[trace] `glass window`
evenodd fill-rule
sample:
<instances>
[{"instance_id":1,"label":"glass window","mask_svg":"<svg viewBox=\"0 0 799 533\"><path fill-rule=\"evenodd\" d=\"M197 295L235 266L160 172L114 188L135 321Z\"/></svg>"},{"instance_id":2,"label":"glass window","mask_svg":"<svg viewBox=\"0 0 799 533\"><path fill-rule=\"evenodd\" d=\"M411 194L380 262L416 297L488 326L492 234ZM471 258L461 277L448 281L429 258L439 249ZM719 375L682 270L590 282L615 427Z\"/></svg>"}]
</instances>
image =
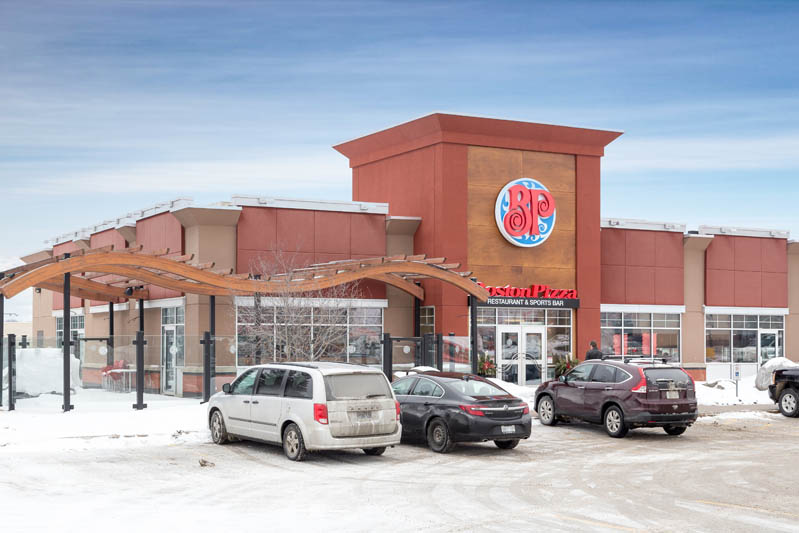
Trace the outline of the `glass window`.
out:
<instances>
[{"instance_id":1,"label":"glass window","mask_svg":"<svg viewBox=\"0 0 799 533\"><path fill-rule=\"evenodd\" d=\"M352 308L350 322L352 324L377 325L382 325L382 308Z\"/></svg>"},{"instance_id":2,"label":"glass window","mask_svg":"<svg viewBox=\"0 0 799 533\"><path fill-rule=\"evenodd\" d=\"M346 326L348 318L348 309L339 307L317 307L313 309L313 323L316 325L344 325Z\"/></svg>"},{"instance_id":3,"label":"glass window","mask_svg":"<svg viewBox=\"0 0 799 533\"><path fill-rule=\"evenodd\" d=\"M288 397L309 399L313 399L313 388L312 377L308 374L304 372L291 370L286 381L284 396Z\"/></svg>"},{"instance_id":4,"label":"glass window","mask_svg":"<svg viewBox=\"0 0 799 533\"><path fill-rule=\"evenodd\" d=\"M497 308L497 317L498 324L518 325L521 324L521 310L519 309Z\"/></svg>"},{"instance_id":5,"label":"glass window","mask_svg":"<svg viewBox=\"0 0 799 533\"><path fill-rule=\"evenodd\" d=\"M622 325L622 313L608 312L601 312L601 318L600 323L601 327L613 327L620 328Z\"/></svg>"},{"instance_id":6,"label":"glass window","mask_svg":"<svg viewBox=\"0 0 799 533\"><path fill-rule=\"evenodd\" d=\"M601 365L595 365L596 367L593 374L592 379L593 382L606 383L615 383L615 367L608 365L599 364Z\"/></svg>"},{"instance_id":7,"label":"glass window","mask_svg":"<svg viewBox=\"0 0 799 533\"><path fill-rule=\"evenodd\" d=\"M732 339L733 347L732 351L733 357L733 362L738 363L756 363L758 350L757 342L758 334L757 330L733 330L732 335Z\"/></svg>"},{"instance_id":8,"label":"glass window","mask_svg":"<svg viewBox=\"0 0 799 533\"><path fill-rule=\"evenodd\" d=\"M392 387L396 395L408 395L413 385L416 380L415 376L414 378L404 378L397 381L392 384Z\"/></svg>"},{"instance_id":9,"label":"glass window","mask_svg":"<svg viewBox=\"0 0 799 533\"><path fill-rule=\"evenodd\" d=\"M431 334L435 333L435 306L425 306L420 308L420 335Z\"/></svg>"},{"instance_id":10,"label":"glass window","mask_svg":"<svg viewBox=\"0 0 799 533\"><path fill-rule=\"evenodd\" d=\"M650 348L651 337L650 330L638 329L629 329L625 328L623 339L624 344L623 348L626 355L642 355L647 356L651 355Z\"/></svg>"},{"instance_id":11,"label":"glass window","mask_svg":"<svg viewBox=\"0 0 799 533\"><path fill-rule=\"evenodd\" d=\"M280 395L284 377L286 373L286 369L274 369L268 368L261 371L256 389L256 394L263 395L276 396Z\"/></svg>"},{"instance_id":12,"label":"glass window","mask_svg":"<svg viewBox=\"0 0 799 533\"><path fill-rule=\"evenodd\" d=\"M622 344L621 340L622 336L622 328L601 328L601 350L603 354L610 355L622 355Z\"/></svg>"},{"instance_id":13,"label":"glass window","mask_svg":"<svg viewBox=\"0 0 799 533\"><path fill-rule=\"evenodd\" d=\"M732 321L732 327L738 329L758 329L758 315L734 315Z\"/></svg>"},{"instance_id":14,"label":"glass window","mask_svg":"<svg viewBox=\"0 0 799 533\"><path fill-rule=\"evenodd\" d=\"M379 326L350 326L349 335L349 362L358 364L375 365L380 364L382 360L382 328Z\"/></svg>"},{"instance_id":15,"label":"glass window","mask_svg":"<svg viewBox=\"0 0 799 533\"><path fill-rule=\"evenodd\" d=\"M652 326L656 328L680 328L680 315L676 314L654 313L652 316Z\"/></svg>"},{"instance_id":16,"label":"glass window","mask_svg":"<svg viewBox=\"0 0 799 533\"><path fill-rule=\"evenodd\" d=\"M232 383L231 390L231 394L239 394L248 395L252 394L257 373L257 369L250 369L243 374Z\"/></svg>"},{"instance_id":17,"label":"glass window","mask_svg":"<svg viewBox=\"0 0 799 533\"><path fill-rule=\"evenodd\" d=\"M391 398L391 392L386 379L382 373L359 373L355 374L338 374L326 376L324 379L327 399L329 401L335 400L381 398Z\"/></svg>"},{"instance_id":18,"label":"glass window","mask_svg":"<svg viewBox=\"0 0 799 533\"><path fill-rule=\"evenodd\" d=\"M469 379L467 380L460 380L448 382L445 388L471 397L486 396L505 396L510 393L486 380L478 379Z\"/></svg>"},{"instance_id":19,"label":"glass window","mask_svg":"<svg viewBox=\"0 0 799 533\"><path fill-rule=\"evenodd\" d=\"M664 330L654 330L652 338L653 351L654 357L662 358L670 362L678 363L680 360L680 329Z\"/></svg>"},{"instance_id":20,"label":"glass window","mask_svg":"<svg viewBox=\"0 0 799 533\"><path fill-rule=\"evenodd\" d=\"M633 377L627 372L619 368L615 368L614 383L621 383Z\"/></svg>"},{"instance_id":21,"label":"glass window","mask_svg":"<svg viewBox=\"0 0 799 533\"><path fill-rule=\"evenodd\" d=\"M433 382L427 379L419 379L413 391L413 396L437 396L441 394L435 394L437 388L441 389Z\"/></svg>"},{"instance_id":22,"label":"glass window","mask_svg":"<svg viewBox=\"0 0 799 533\"><path fill-rule=\"evenodd\" d=\"M731 328L731 315L708 314L706 317L706 328Z\"/></svg>"},{"instance_id":23,"label":"glass window","mask_svg":"<svg viewBox=\"0 0 799 533\"><path fill-rule=\"evenodd\" d=\"M347 362L347 326L331 326L313 326L313 355L316 360L340 362Z\"/></svg>"},{"instance_id":24,"label":"glass window","mask_svg":"<svg viewBox=\"0 0 799 533\"><path fill-rule=\"evenodd\" d=\"M576 367L570 372L566 376L566 380L569 382L585 382L589 381L589 377L595 365L596 364L583 364Z\"/></svg>"},{"instance_id":25,"label":"glass window","mask_svg":"<svg viewBox=\"0 0 799 533\"><path fill-rule=\"evenodd\" d=\"M553 365L559 359L568 359L571 355L571 327L547 327L547 357L553 357Z\"/></svg>"},{"instance_id":26,"label":"glass window","mask_svg":"<svg viewBox=\"0 0 799 533\"><path fill-rule=\"evenodd\" d=\"M478 324L487 324L492 325L498 323L496 322L497 308L491 308L477 307L477 320Z\"/></svg>"},{"instance_id":27,"label":"glass window","mask_svg":"<svg viewBox=\"0 0 799 533\"><path fill-rule=\"evenodd\" d=\"M571 309L566 309L564 310L547 310L546 312L548 325L571 325Z\"/></svg>"},{"instance_id":28,"label":"glass window","mask_svg":"<svg viewBox=\"0 0 799 533\"><path fill-rule=\"evenodd\" d=\"M731 358L731 334L730 330L707 330L706 335L706 361L716 363L729 363Z\"/></svg>"},{"instance_id":29,"label":"glass window","mask_svg":"<svg viewBox=\"0 0 799 533\"><path fill-rule=\"evenodd\" d=\"M521 324L526 325L543 325L545 322L545 309L520 309L520 320Z\"/></svg>"}]
</instances>

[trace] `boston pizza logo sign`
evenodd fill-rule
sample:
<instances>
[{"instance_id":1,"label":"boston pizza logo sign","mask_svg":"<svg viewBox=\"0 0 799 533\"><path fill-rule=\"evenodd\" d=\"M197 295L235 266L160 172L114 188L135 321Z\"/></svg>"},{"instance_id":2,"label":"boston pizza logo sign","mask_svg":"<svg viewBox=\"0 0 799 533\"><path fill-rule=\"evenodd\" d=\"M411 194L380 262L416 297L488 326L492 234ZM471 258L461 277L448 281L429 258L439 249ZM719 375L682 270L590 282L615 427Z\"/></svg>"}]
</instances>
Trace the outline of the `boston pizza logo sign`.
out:
<instances>
[{"instance_id":1,"label":"boston pizza logo sign","mask_svg":"<svg viewBox=\"0 0 799 533\"><path fill-rule=\"evenodd\" d=\"M536 180L529 178L522 178L510 182L503 187L497 198L495 208L495 220L500 231L505 238L514 245L522 247L533 247L542 244L552 233L556 218L556 208L554 198L545 186Z\"/></svg>"}]
</instances>

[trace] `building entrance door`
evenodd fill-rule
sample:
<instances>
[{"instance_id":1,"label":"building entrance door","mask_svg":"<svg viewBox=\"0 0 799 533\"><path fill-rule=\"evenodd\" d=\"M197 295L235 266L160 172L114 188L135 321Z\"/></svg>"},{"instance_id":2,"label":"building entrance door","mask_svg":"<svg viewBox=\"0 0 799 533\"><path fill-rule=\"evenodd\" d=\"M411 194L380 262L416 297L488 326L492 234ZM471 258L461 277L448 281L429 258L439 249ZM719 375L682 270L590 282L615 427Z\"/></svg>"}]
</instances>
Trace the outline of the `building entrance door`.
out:
<instances>
[{"instance_id":1,"label":"building entrance door","mask_svg":"<svg viewBox=\"0 0 799 533\"><path fill-rule=\"evenodd\" d=\"M162 344L161 385L162 393L174 395L176 386L176 361L179 347L177 341L176 327L172 325L170 326L162 326Z\"/></svg>"},{"instance_id":2,"label":"building entrance door","mask_svg":"<svg viewBox=\"0 0 799 533\"><path fill-rule=\"evenodd\" d=\"M778 356L781 352L779 344L779 340L778 331L760 330L759 335L759 342L760 364L762 364L771 359Z\"/></svg>"},{"instance_id":3,"label":"building entrance door","mask_svg":"<svg viewBox=\"0 0 799 533\"><path fill-rule=\"evenodd\" d=\"M497 361L498 377L503 380L520 385L531 386L541 384L543 376L546 376L546 365L545 326L498 326L497 330L498 340L497 353Z\"/></svg>"}]
</instances>

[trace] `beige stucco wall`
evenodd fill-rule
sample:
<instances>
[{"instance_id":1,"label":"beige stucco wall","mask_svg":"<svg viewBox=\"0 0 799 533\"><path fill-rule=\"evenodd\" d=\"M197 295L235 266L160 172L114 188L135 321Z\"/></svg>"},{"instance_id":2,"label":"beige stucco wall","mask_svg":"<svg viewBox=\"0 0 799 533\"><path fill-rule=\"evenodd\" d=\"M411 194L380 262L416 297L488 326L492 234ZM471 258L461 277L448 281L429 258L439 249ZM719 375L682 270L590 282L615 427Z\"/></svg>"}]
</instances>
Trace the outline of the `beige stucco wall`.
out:
<instances>
[{"instance_id":1,"label":"beige stucco wall","mask_svg":"<svg viewBox=\"0 0 799 533\"><path fill-rule=\"evenodd\" d=\"M414 298L402 290L386 285L386 296L389 305L384 312L384 332L389 333L393 336L400 337L412 337L414 333ZM387 219L386 256L403 255L413 255L415 233L422 219L412 217L405 218L396 217Z\"/></svg>"},{"instance_id":2,"label":"beige stucco wall","mask_svg":"<svg viewBox=\"0 0 799 533\"><path fill-rule=\"evenodd\" d=\"M704 309L705 250L712 240L712 237L688 235L684 237L684 294L685 312L682 317L682 355L683 365L687 368L705 368Z\"/></svg>"},{"instance_id":3,"label":"beige stucco wall","mask_svg":"<svg viewBox=\"0 0 799 533\"><path fill-rule=\"evenodd\" d=\"M799 361L799 242L792 242L788 244L788 296L789 314L786 318L785 345L785 356L795 361Z\"/></svg>"}]
</instances>

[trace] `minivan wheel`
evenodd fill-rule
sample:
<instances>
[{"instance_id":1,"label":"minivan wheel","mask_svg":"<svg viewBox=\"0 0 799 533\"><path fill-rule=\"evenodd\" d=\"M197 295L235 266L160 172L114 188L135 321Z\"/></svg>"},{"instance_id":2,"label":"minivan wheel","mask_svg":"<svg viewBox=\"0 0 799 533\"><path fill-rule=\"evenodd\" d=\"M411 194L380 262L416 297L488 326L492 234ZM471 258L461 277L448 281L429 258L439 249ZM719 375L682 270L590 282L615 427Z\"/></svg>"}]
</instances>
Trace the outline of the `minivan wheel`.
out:
<instances>
[{"instance_id":1,"label":"minivan wheel","mask_svg":"<svg viewBox=\"0 0 799 533\"><path fill-rule=\"evenodd\" d=\"M611 406L606 411L604 417L604 423L605 429L609 436L616 438L622 438L627 434L628 428L625 423L623 414L620 408L616 406Z\"/></svg>"},{"instance_id":2,"label":"minivan wheel","mask_svg":"<svg viewBox=\"0 0 799 533\"><path fill-rule=\"evenodd\" d=\"M668 435L677 436L683 434L687 430L687 426L664 426L664 430Z\"/></svg>"},{"instance_id":3,"label":"minivan wheel","mask_svg":"<svg viewBox=\"0 0 799 533\"><path fill-rule=\"evenodd\" d=\"M796 389L790 388L786 388L781 392L779 399L779 409L782 414L787 417L797 417L799 414L799 394Z\"/></svg>"},{"instance_id":4,"label":"minivan wheel","mask_svg":"<svg viewBox=\"0 0 799 533\"><path fill-rule=\"evenodd\" d=\"M363 449L363 450L366 455L373 456L379 456L383 454L386 450L386 447L377 447L373 448L367 448Z\"/></svg>"},{"instance_id":5,"label":"minivan wheel","mask_svg":"<svg viewBox=\"0 0 799 533\"><path fill-rule=\"evenodd\" d=\"M554 402L550 396L544 396L539 401L537 411L540 422L544 425L549 426L553 426L557 424L557 419L555 415Z\"/></svg>"},{"instance_id":6,"label":"minivan wheel","mask_svg":"<svg viewBox=\"0 0 799 533\"><path fill-rule=\"evenodd\" d=\"M296 424L293 423L288 425L283 435L283 447L286 457L293 461L301 461L305 458L307 451L305 447L303 438L300 430Z\"/></svg>"},{"instance_id":7,"label":"minivan wheel","mask_svg":"<svg viewBox=\"0 0 799 533\"><path fill-rule=\"evenodd\" d=\"M227 432L222 414L219 410L215 410L211 417L210 428L213 442L220 445L229 442L229 437Z\"/></svg>"},{"instance_id":8,"label":"minivan wheel","mask_svg":"<svg viewBox=\"0 0 799 533\"><path fill-rule=\"evenodd\" d=\"M454 442L452 442L447 425L442 419L436 419L429 423L427 434L427 439L429 447L435 452L440 453L448 453L454 446Z\"/></svg>"},{"instance_id":9,"label":"minivan wheel","mask_svg":"<svg viewBox=\"0 0 799 533\"><path fill-rule=\"evenodd\" d=\"M515 448L519 443L519 439L513 439L509 440L495 440L494 442L497 447L501 449L506 449L506 450Z\"/></svg>"}]
</instances>

